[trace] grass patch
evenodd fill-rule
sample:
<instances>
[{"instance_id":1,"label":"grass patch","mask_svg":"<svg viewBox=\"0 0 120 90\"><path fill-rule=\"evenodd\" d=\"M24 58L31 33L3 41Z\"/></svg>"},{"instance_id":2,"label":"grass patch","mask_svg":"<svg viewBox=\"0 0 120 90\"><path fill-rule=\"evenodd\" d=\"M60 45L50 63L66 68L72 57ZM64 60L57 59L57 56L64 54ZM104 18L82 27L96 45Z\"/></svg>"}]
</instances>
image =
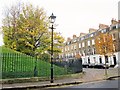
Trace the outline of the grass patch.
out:
<instances>
[{"instance_id":1,"label":"grass patch","mask_svg":"<svg viewBox=\"0 0 120 90\"><path fill-rule=\"evenodd\" d=\"M2 77L3 79L8 78L22 78L26 77L24 78L29 77L27 78L33 77L35 73L36 73L37 76L38 77L49 77L51 72L51 64L48 62L43 61L45 60L38 60L40 59L36 60L35 58L24 54L10 49L2 46L0 47L0 51L3 51L1 52L0 53L0 57L1 55L2 59L0 59L0 61L2 64ZM72 72L69 72L64 68L59 67L55 65L54 66L54 74L55 76L64 75L70 73ZM35 65L36 67L36 72L35 71Z\"/></svg>"}]
</instances>

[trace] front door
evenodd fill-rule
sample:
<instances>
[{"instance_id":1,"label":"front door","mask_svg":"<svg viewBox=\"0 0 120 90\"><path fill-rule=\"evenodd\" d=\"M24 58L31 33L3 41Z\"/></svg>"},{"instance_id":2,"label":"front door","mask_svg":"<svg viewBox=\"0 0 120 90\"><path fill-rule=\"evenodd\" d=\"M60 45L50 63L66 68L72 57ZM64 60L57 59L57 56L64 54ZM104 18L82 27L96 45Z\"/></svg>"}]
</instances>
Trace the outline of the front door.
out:
<instances>
[{"instance_id":1,"label":"front door","mask_svg":"<svg viewBox=\"0 0 120 90\"><path fill-rule=\"evenodd\" d=\"M107 64L108 62L108 56L105 56L105 60Z\"/></svg>"},{"instance_id":2,"label":"front door","mask_svg":"<svg viewBox=\"0 0 120 90\"><path fill-rule=\"evenodd\" d=\"M90 58L88 56L88 64L90 64Z\"/></svg>"},{"instance_id":3,"label":"front door","mask_svg":"<svg viewBox=\"0 0 120 90\"><path fill-rule=\"evenodd\" d=\"M117 64L116 57L114 54L113 57L114 65L116 65Z\"/></svg>"},{"instance_id":4,"label":"front door","mask_svg":"<svg viewBox=\"0 0 120 90\"><path fill-rule=\"evenodd\" d=\"M100 56L99 59L100 63L102 63L102 58Z\"/></svg>"}]
</instances>

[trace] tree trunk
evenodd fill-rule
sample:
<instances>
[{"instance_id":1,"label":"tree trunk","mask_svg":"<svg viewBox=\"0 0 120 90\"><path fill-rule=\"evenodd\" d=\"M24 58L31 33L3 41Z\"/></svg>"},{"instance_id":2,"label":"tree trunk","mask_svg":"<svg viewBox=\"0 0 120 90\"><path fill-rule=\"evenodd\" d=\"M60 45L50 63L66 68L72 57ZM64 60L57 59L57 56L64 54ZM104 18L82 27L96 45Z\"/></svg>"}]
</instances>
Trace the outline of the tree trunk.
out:
<instances>
[{"instance_id":1,"label":"tree trunk","mask_svg":"<svg viewBox=\"0 0 120 90\"><path fill-rule=\"evenodd\" d=\"M106 63L107 59L104 54L105 60L105 78L106 80L108 75L107 72L107 64Z\"/></svg>"}]
</instances>

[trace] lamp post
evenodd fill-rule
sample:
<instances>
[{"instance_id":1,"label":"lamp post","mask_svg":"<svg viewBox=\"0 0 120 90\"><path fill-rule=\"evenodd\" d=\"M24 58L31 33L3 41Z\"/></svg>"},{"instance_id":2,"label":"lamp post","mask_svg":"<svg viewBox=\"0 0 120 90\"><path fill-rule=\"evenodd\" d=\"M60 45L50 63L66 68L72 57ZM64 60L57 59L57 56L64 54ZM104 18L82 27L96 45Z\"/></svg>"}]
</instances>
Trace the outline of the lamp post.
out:
<instances>
[{"instance_id":1,"label":"lamp post","mask_svg":"<svg viewBox=\"0 0 120 90\"><path fill-rule=\"evenodd\" d=\"M54 82L53 77L53 29L56 29L53 27L54 21L55 23L56 16L53 15L53 12L52 15L48 18L50 19L50 23L53 25L50 27L52 31L50 32L52 32L51 37L51 78L50 82L53 83Z\"/></svg>"}]
</instances>

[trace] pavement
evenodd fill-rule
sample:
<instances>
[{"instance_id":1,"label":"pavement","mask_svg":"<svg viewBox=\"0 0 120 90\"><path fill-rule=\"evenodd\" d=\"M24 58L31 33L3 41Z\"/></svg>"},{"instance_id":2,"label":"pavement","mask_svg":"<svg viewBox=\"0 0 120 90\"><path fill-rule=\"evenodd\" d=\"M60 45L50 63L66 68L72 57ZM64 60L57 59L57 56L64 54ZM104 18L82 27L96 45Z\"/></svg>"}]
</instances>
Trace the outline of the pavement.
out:
<instances>
[{"instance_id":1,"label":"pavement","mask_svg":"<svg viewBox=\"0 0 120 90\"><path fill-rule=\"evenodd\" d=\"M85 73L85 75L80 76L73 78L74 77L70 78L66 78L59 80L54 80L54 83L50 83L50 81L34 82L24 83L20 83L6 84L2 84L1 89L4 90L10 90L8 89L17 90L25 90L35 88L41 88L52 87L66 85L70 85L84 83L90 82L103 80L107 78L105 78L104 71L106 69L97 69L91 68L93 69L89 68L84 68L83 70ZM110 80L113 78L120 77L118 73L119 72L118 70L120 69L116 68L110 68L106 71L108 71L108 77L107 79Z\"/></svg>"}]
</instances>

